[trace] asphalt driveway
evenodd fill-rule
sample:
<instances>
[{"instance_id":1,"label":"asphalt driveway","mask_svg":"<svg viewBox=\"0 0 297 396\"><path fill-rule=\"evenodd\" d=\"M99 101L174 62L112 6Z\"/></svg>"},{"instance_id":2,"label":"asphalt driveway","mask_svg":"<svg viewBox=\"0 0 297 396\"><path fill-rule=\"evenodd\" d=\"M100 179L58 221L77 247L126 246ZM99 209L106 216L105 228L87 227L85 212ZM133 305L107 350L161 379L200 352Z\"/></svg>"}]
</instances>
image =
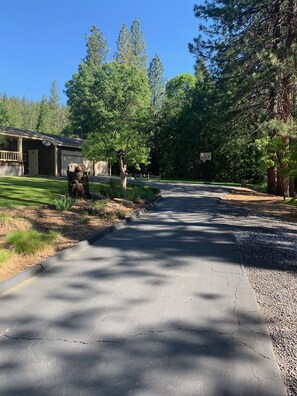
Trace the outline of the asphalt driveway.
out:
<instances>
[{"instance_id":1,"label":"asphalt driveway","mask_svg":"<svg viewBox=\"0 0 297 396\"><path fill-rule=\"evenodd\" d=\"M233 236L221 213L224 205L219 198L226 189L209 186L162 185L164 198L156 208L128 226L113 233L1 296L0 323L0 395L125 395L282 396L285 392L273 354L270 340L246 274L240 263L240 256Z\"/></svg>"}]
</instances>

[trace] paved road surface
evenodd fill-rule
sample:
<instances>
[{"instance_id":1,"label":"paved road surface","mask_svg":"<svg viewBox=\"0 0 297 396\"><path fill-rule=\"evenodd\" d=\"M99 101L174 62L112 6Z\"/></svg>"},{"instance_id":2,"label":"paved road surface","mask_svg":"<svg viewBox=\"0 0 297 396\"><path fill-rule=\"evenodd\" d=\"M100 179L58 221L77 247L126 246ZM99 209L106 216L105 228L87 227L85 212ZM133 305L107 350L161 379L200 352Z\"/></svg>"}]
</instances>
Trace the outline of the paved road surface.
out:
<instances>
[{"instance_id":1,"label":"paved road surface","mask_svg":"<svg viewBox=\"0 0 297 396\"><path fill-rule=\"evenodd\" d=\"M164 198L156 209L130 225L108 236L49 270L1 296L0 323L0 396L83 395L130 395L273 396L281 396L285 393L273 355L270 341L245 272L240 263L240 258L235 241L220 212L224 204L218 198L225 189L209 186L179 186L163 185Z\"/></svg>"}]
</instances>

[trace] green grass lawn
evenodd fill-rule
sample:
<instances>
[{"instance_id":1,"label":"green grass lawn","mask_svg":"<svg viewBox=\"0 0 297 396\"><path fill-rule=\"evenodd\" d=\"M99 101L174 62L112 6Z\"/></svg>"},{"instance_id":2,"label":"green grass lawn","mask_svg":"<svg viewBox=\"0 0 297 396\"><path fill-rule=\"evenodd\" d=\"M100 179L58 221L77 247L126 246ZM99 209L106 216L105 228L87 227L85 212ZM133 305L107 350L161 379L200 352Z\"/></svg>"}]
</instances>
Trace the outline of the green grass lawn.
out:
<instances>
[{"instance_id":1,"label":"green grass lawn","mask_svg":"<svg viewBox=\"0 0 297 396\"><path fill-rule=\"evenodd\" d=\"M32 177L10 177L2 176L0 179L0 207L32 206L36 206L54 204L55 199L61 195L66 194L68 190L67 181L66 179ZM124 193L120 190L118 182L112 182L102 183L90 182L90 189L91 193L102 192L102 193L107 192L109 197L112 198L115 196L120 197L122 196L127 199L133 200L139 197L141 198L154 199L158 191L150 187L133 186L129 184L126 192Z\"/></svg>"},{"instance_id":2,"label":"green grass lawn","mask_svg":"<svg viewBox=\"0 0 297 396\"><path fill-rule=\"evenodd\" d=\"M0 178L0 207L32 206L46 205L54 203L55 198L62 194L66 194L68 189L67 184L67 180L63 179L34 177L10 177L4 176ZM90 188L92 192L97 192L101 189L99 183L90 183Z\"/></svg>"}]
</instances>

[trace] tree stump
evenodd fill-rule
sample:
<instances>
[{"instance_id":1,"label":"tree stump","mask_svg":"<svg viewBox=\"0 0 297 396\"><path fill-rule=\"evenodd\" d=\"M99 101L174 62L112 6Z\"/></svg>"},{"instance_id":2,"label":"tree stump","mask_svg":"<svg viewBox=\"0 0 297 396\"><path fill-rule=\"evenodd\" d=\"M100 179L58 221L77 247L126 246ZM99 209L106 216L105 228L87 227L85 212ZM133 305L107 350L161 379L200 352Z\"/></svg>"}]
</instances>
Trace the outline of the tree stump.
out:
<instances>
[{"instance_id":1,"label":"tree stump","mask_svg":"<svg viewBox=\"0 0 297 396\"><path fill-rule=\"evenodd\" d=\"M84 171L83 167L80 165L69 164L67 169L68 185L68 192L69 196L76 199L87 198L87 199L91 198L89 187L89 176L90 172Z\"/></svg>"}]
</instances>

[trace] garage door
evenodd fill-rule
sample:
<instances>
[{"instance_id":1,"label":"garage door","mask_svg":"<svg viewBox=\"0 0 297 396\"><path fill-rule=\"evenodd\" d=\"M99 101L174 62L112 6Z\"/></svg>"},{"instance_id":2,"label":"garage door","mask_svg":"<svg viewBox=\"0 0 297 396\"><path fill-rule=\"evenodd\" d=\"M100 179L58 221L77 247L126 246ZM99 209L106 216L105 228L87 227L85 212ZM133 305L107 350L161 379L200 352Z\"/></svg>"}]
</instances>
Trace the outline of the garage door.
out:
<instances>
[{"instance_id":1,"label":"garage door","mask_svg":"<svg viewBox=\"0 0 297 396\"><path fill-rule=\"evenodd\" d=\"M72 163L77 164L82 164L85 168L85 163L84 158L80 152L62 151L61 154L61 175L63 176L67 176L67 171L68 165ZM84 169L87 170L92 170L90 169Z\"/></svg>"}]
</instances>

